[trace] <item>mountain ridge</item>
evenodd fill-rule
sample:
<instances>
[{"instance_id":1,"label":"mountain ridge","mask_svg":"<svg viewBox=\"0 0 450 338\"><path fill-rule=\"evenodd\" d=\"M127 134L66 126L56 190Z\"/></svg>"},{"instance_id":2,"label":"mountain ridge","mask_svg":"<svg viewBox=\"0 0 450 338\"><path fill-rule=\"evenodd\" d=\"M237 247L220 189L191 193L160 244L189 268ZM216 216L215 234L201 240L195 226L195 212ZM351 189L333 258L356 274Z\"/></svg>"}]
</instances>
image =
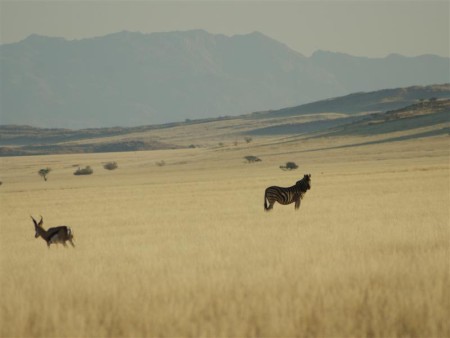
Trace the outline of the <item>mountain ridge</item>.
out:
<instances>
[{"instance_id":1,"label":"mountain ridge","mask_svg":"<svg viewBox=\"0 0 450 338\"><path fill-rule=\"evenodd\" d=\"M431 67L429 57L409 58L406 66L395 66L395 61L390 61L388 71L381 72L385 59L356 58L322 52L306 57L286 45L259 32L228 37L221 34L211 34L203 30L165 32L148 34L124 31L87 39L70 40L33 35L17 43L0 45L0 66L2 100L0 123L73 128L124 126L135 126L240 114L296 105L351 93L356 91L416 84L421 85L448 82L444 69L448 72L448 58L432 57L432 62L438 65ZM392 67L403 70L391 77ZM364 66L353 65L351 60L355 60ZM400 63L405 63L406 58L401 57Z\"/></svg>"}]
</instances>

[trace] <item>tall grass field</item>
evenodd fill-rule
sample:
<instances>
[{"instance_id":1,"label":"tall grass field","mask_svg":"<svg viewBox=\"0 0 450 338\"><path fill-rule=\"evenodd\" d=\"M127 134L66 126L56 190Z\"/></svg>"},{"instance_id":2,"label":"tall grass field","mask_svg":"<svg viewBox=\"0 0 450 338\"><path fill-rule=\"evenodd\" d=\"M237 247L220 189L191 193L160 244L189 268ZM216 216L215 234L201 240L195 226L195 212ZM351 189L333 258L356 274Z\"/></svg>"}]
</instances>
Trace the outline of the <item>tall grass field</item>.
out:
<instances>
[{"instance_id":1,"label":"tall grass field","mask_svg":"<svg viewBox=\"0 0 450 338\"><path fill-rule=\"evenodd\" d=\"M431 138L353 147L327 148L322 144L276 143L268 145L254 142L241 148L195 149L124 153L64 155L1 158L0 215L0 337L450 337L449 218L450 197L448 135ZM270 213L263 210L264 189L270 185L289 186L310 172L313 186L306 194L298 211L293 207L276 204ZM67 224L73 230L76 248L53 245L48 249L44 240L35 237L31 217L44 218L44 228ZM77 166L93 168L94 174L85 176L72 175ZM281 171L279 165L293 160L300 166L297 170ZM103 170L102 162L117 161L118 170ZM256 163L245 163L244 155L258 155L263 161ZM36 173L47 166L52 169L46 182Z\"/></svg>"}]
</instances>

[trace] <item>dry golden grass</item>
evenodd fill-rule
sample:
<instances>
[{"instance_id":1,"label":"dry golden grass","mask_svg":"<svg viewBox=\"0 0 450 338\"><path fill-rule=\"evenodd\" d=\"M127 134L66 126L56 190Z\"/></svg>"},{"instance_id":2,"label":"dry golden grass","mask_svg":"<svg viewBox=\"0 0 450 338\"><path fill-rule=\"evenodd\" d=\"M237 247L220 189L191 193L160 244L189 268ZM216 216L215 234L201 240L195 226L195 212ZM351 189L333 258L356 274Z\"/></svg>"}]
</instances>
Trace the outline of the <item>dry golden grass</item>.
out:
<instances>
[{"instance_id":1,"label":"dry golden grass","mask_svg":"<svg viewBox=\"0 0 450 338\"><path fill-rule=\"evenodd\" d=\"M326 147L330 141L297 141L287 138L276 143L255 140L250 146L215 150L197 149L130 153L4 158L0 159L3 184L0 188L1 276L0 337L137 337L292 337L449 337L450 300L449 287L449 167L448 140L446 136L420 140L349 148L309 151ZM263 191L269 185L289 186L305 173L312 173L312 189L306 195L298 212L293 207L276 204L271 213L263 212ZM42 239L35 239L30 215L44 215L44 227L69 224L75 233L76 248L48 247ZM73 164L90 165L95 169L93 176L73 177ZM284 173L277 167L289 160L297 161L301 169ZM109 172L101 168L101 162L116 160L120 168ZM245 164L242 157L250 154L261 156L263 163ZM39 168L48 166L53 169L46 183L37 174ZM354 140L335 139L333 146ZM155 165L160 159L168 163L163 168Z\"/></svg>"}]
</instances>

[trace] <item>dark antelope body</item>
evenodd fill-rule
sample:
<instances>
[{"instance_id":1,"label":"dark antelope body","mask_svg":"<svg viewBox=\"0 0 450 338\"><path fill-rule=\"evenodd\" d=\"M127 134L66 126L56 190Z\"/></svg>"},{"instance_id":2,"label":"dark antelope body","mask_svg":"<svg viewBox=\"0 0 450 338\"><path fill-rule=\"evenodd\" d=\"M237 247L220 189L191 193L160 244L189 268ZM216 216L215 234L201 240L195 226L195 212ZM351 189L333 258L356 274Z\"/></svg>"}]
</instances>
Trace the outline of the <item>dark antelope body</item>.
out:
<instances>
[{"instance_id":1,"label":"dark antelope body","mask_svg":"<svg viewBox=\"0 0 450 338\"><path fill-rule=\"evenodd\" d=\"M42 215L39 223L32 217L33 222L35 227L35 238L41 237L47 242L48 248L52 244L56 244L61 243L65 246L67 246L66 242L69 241L72 246L75 247L73 240L73 233L70 227L66 226L59 226L50 228L46 230L42 227L43 221Z\"/></svg>"},{"instance_id":2,"label":"dark antelope body","mask_svg":"<svg viewBox=\"0 0 450 338\"><path fill-rule=\"evenodd\" d=\"M264 201L264 209L269 212L273 207L274 203L277 202L283 205L287 205L295 202L295 209L299 209L301 201L304 195L311 187L311 174L305 174L303 178L295 183L297 184L290 187L283 187L273 186L269 187L265 190Z\"/></svg>"}]
</instances>

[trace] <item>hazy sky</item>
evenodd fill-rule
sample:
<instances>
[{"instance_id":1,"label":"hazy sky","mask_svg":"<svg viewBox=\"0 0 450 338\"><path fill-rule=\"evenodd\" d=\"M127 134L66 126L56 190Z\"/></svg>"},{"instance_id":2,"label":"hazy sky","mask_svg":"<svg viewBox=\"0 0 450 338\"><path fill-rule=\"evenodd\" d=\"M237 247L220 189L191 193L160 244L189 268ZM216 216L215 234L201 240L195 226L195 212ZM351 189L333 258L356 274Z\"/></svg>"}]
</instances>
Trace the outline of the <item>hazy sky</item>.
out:
<instances>
[{"instance_id":1,"label":"hazy sky","mask_svg":"<svg viewBox=\"0 0 450 338\"><path fill-rule=\"evenodd\" d=\"M135 31L146 33L177 30L204 29L212 33L219 33L227 35L242 34L259 31L289 46L306 56L319 49L348 53L356 56L383 57L391 53L397 53L409 56L425 54L435 54L449 57L449 33L450 1L407 1L403 0L371 1L219 1L215 0L199 1L112 1L108 0L94 1L72 1L68 0L52 1L8 1L0 0L0 40L1 44L19 41L34 33L42 35L63 37L69 39L78 39L104 35L122 30Z\"/></svg>"}]
</instances>

